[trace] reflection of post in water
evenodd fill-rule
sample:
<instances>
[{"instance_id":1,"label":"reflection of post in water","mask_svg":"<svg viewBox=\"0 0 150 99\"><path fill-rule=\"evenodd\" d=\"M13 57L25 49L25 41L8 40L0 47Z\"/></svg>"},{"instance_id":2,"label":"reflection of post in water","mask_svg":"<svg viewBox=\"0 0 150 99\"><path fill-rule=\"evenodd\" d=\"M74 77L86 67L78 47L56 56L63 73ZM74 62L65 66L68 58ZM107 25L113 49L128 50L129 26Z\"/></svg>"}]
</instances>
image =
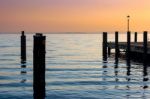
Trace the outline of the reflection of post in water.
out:
<instances>
[{"instance_id":1,"label":"reflection of post in water","mask_svg":"<svg viewBox=\"0 0 150 99\"><path fill-rule=\"evenodd\" d=\"M116 84L119 80L118 77L118 58L115 62L114 71ZM118 86L117 83L115 87L117 90Z\"/></svg>"},{"instance_id":2,"label":"reflection of post in water","mask_svg":"<svg viewBox=\"0 0 150 99\"><path fill-rule=\"evenodd\" d=\"M23 77L21 81L21 83L25 83L26 82L26 78L25 77L26 73L27 73L25 69L26 69L26 62L22 61L21 62L21 70L22 68L21 72L20 72Z\"/></svg>"},{"instance_id":3,"label":"reflection of post in water","mask_svg":"<svg viewBox=\"0 0 150 99\"><path fill-rule=\"evenodd\" d=\"M127 78L127 86L126 86L128 91L130 90L130 84L129 86L130 82L129 84L130 80L131 67L130 56L130 32L128 30L127 35L127 45L126 58L127 72L126 74L127 76L126 80ZM130 93L131 92L127 92L127 96L126 94L127 99L131 98L130 97Z\"/></svg>"},{"instance_id":4,"label":"reflection of post in water","mask_svg":"<svg viewBox=\"0 0 150 99\"><path fill-rule=\"evenodd\" d=\"M118 73L118 61L116 61L115 64L114 68L115 72L114 71L116 78L116 80L114 81L118 82L118 77L117 79Z\"/></svg>"},{"instance_id":5,"label":"reflection of post in water","mask_svg":"<svg viewBox=\"0 0 150 99\"><path fill-rule=\"evenodd\" d=\"M107 81L106 77L107 79L107 72L108 74L107 67L107 63L104 59L103 63L103 67L101 68L103 68L102 73L102 82L106 82ZM105 90L107 89L107 86L105 85L102 86L104 91Z\"/></svg>"},{"instance_id":6,"label":"reflection of post in water","mask_svg":"<svg viewBox=\"0 0 150 99\"><path fill-rule=\"evenodd\" d=\"M34 95L34 99L44 99L45 97L45 51L46 53L45 48L45 39L47 38L40 33L37 33L34 37L34 44L33 59L33 80L34 78L33 85Z\"/></svg>"},{"instance_id":7,"label":"reflection of post in water","mask_svg":"<svg viewBox=\"0 0 150 99\"><path fill-rule=\"evenodd\" d=\"M131 69L130 58L127 58L126 62L127 60L127 79L126 77L128 83L129 81L130 83L130 77ZM130 90L129 82L126 87L127 87L128 90Z\"/></svg>"},{"instance_id":8,"label":"reflection of post in water","mask_svg":"<svg viewBox=\"0 0 150 99\"><path fill-rule=\"evenodd\" d=\"M147 82L149 80L147 76L148 74L147 69L147 65L144 65L143 68L143 82ZM144 84L143 86L143 90L144 89L148 88L148 86Z\"/></svg>"},{"instance_id":9,"label":"reflection of post in water","mask_svg":"<svg viewBox=\"0 0 150 99\"><path fill-rule=\"evenodd\" d=\"M128 58L127 63L127 78L128 76L127 80L130 81L130 76L129 78L130 74L131 70L130 71L131 67L130 60Z\"/></svg>"}]
</instances>

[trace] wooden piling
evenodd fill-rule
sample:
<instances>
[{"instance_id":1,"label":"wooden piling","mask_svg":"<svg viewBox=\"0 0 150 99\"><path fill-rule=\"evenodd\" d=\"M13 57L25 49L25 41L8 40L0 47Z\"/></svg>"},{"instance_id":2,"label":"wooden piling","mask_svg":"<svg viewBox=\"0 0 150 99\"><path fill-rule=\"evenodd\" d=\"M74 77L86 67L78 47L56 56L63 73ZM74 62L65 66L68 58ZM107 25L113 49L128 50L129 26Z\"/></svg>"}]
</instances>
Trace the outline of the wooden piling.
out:
<instances>
[{"instance_id":1,"label":"wooden piling","mask_svg":"<svg viewBox=\"0 0 150 99\"><path fill-rule=\"evenodd\" d=\"M118 61L119 53L118 38L118 32L116 30L115 35L115 60Z\"/></svg>"},{"instance_id":2,"label":"wooden piling","mask_svg":"<svg viewBox=\"0 0 150 99\"><path fill-rule=\"evenodd\" d=\"M143 52L143 62L145 66L147 62L147 31L144 31L143 36L143 49L144 47Z\"/></svg>"},{"instance_id":3,"label":"wooden piling","mask_svg":"<svg viewBox=\"0 0 150 99\"><path fill-rule=\"evenodd\" d=\"M34 99L45 99L45 52L46 54L45 47L45 43L46 37L39 33L37 33L34 37L34 43L33 58L33 66L34 64L33 68L33 72L34 76L33 76L34 78L33 85L34 89L33 87L34 91Z\"/></svg>"},{"instance_id":4,"label":"wooden piling","mask_svg":"<svg viewBox=\"0 0 150 99\"><path fill-rule=\"evenodd\" d=\"M131 44L131 34L129 30L127 33L127 45L126 54L127 68L127 76L130 76L130 71L131 67L130 58ZM130 78L126 79L129 81L130 81Z\"/></svg>"},{"instance_id":5,"label":"wooden piling","mask_svg":"<svg viewBox=\"0 0 150 99\"><path fill-rule=\"evenodd\" d=\"M148 58L147 55L148 57L147 53L148 49L147 51L148 45L148 40L147 35L148 35L147 31L144 31L143 36L143 81L148 81L149 80L147 76L148 72L147 74L147 61L148 63L147 58ZM142 87L145 89L149 87L146 85Z\"/></svg>"},{"instance_id":6,"label":"wooden piling","mask_svg":"<svg viewBox=\"0 0 150 99\"><path fill-rule=\"evenodd\" d=\"M128 30L127 35L127 43L126 56L128 62L130 60L130 56L131 46L131 34Z\"/></svg>"},{"instance_id":7,"label":"wooden piling","mask_svg":"<svg viewBox=\"0 0 150 99\"><path fill-rule=\"evenodd\" d=\"M106 61L107 59L107 32L103 32L103 60Z\"/></svg>"},{"instance_id":8,"label":"wooden piling","mask_svg":"<svg viewBox=\"0 0 150 99\"><path fill-rule=\"evenodd\" d=\"M21 40L21 62L25 62L26 60L26 37L24 33L24 31L22 31Z\"/></svg>"},{"instance_id":9,"label":"wooden piling","mask_svg":"<svg viewBox=\"0 0 150 99\"><path fill-rule=\"evenodd\" d=\"M137 32L135 32L134 37L134 42L137 43Z\"/></svg>"}]
</instances>

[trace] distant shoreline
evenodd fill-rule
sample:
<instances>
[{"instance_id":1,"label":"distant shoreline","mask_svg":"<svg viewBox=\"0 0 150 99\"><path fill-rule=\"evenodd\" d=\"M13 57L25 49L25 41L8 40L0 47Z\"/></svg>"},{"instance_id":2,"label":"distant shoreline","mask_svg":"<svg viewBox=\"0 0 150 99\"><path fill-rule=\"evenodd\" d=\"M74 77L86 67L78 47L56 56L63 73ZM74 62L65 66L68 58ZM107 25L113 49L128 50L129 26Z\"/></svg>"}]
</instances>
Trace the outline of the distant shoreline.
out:
<instances>
[{"instance_id":1,"label":"distant shoreline","mask_svg":"<svg viewBox=\"0 0 150 99\"><path fill-rule=\"evenodd\" d=\"M25 34L33 34L37 33L50 34L102 34L104 32L25 32ZM21 31L16 33L14 32L0 32L0 34L21 34ZM127 32L119 32L119 34L125 34ZM108 32L106 33L115 34L115 32L114 32ZM138 34L141 34L143 32L138 32ZM132 32L130 33L134 33L136 32Z\"/></svg>"},{"instance_id":2,"label":"distant shoreline","mask_svg":"<svg viewBox=\"0 0 150 99\"><path fill-rule=\"evenodd\" d=\"M46 33L42 32L38 32L36 33L49 34L103 34L101 33ZM22 34L20 33L0 33L1 34ZM34 33L24 33L27 34L36 34Z\"/></svg>"},{"instance_id":3,"label":"distant shoreline","mask_svg":"<svg viewBox=\"0 0 150 99\"><path fill-rule=\"evenodd\" d=\"M87 32L89 33L85 32L33 32L35 33L31 32L25 32L25 34L33 34L37 33L50 34L101 34L103 32ZM21 32L19 33L11 32L13 33L8 32L10 33L0 33L1 34L21 34Z\"/></svg>"}]
</instances>

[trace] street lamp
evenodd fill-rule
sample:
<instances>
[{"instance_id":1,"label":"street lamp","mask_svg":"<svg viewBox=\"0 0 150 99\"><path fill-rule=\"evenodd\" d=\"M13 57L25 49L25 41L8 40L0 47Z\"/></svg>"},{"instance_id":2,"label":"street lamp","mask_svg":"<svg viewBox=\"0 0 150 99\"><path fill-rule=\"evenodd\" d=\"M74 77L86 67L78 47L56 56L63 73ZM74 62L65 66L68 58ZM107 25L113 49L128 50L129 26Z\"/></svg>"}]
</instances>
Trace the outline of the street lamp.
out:
<instances>
[{"instance_id":1,"label":"street lamp","mask_svg":"<svg viewBox=\"0 0 150 99\"><path fill-rule=\"evenodd\" d=\"M129 33L129 27L130 23L129 25L130 17L128 14L127 19L127 30Z\"/></svg>"}]
</instances>

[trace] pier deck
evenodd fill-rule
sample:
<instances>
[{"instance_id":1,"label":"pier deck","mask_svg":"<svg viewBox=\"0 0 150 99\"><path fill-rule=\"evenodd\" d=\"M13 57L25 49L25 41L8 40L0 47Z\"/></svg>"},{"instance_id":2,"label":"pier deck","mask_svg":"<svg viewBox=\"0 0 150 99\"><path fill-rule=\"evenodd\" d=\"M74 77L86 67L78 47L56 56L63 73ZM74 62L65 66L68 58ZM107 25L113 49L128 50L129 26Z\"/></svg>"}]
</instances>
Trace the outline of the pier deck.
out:
<instances>
[{"instance_id":1,"label":"pier deck","mask_svg":"<svg viewBox=\"0 0 150 99\"><path fill-rule=\"evenodd\" d=\"M130 49L131 52L144 53L144 49L143 42L138 42L134 43L136 42L131 42L130 46L131 50ZM119 42L118 45L119 51L120 49L126 51L127 49L127 42ZM107 45L107 47L111 49L115 49L115 42L108 42ZM147 54L150 54L150 42L147 42Z\"/></svg>"}]
</instances>

